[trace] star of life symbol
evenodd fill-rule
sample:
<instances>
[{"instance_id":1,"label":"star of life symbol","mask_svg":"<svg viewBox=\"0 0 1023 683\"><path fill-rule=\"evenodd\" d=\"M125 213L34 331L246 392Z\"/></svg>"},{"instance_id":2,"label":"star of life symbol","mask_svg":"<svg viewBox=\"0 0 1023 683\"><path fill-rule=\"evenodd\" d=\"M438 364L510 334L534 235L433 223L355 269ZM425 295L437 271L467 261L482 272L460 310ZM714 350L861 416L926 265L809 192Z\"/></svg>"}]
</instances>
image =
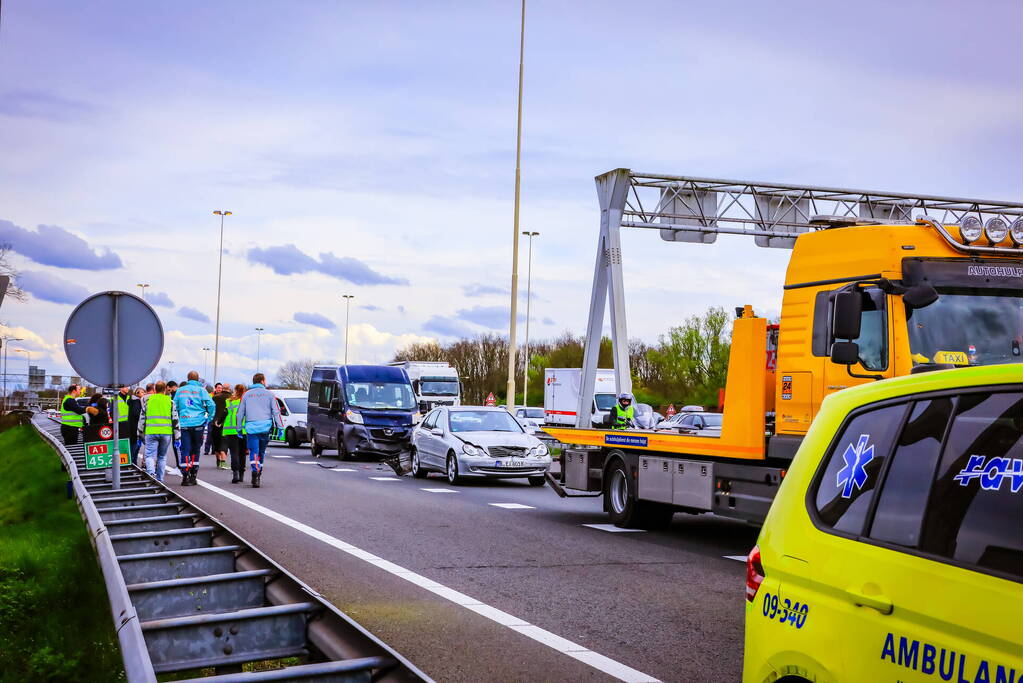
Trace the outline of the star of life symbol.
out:
<instances>
[{"instance_id":1,"label":"star of life symbol","mask_svg":"<svg viewBox=\"0 0 1023 683\"><path fill-rule=\"evenodd\" d=\"M874 457L874 445L868 445L870 434L864 434L859 436L858 442L848 444L843 454L845 465L837 474L837 486L842 488L841 496L848 499L852 496L854 489L862 489L868 477L865 467Z\"/></svg>"},{"instance_id":2,"label":"star of life symbol","mask_svg":"<svg viewBox=\"0 0 1023 683\"><path fill-rule=\"evenodd\" d=\"M979 480L981 490L996 491L1000 489L1004 481L1009 481L1012 493L1019 493L1023 488L1023 459L1019 458L995 457L989 458L982 455L971 455L967 464L953 479L961 486L967 486L974 480Z\"/></svg>"}]
</instances>

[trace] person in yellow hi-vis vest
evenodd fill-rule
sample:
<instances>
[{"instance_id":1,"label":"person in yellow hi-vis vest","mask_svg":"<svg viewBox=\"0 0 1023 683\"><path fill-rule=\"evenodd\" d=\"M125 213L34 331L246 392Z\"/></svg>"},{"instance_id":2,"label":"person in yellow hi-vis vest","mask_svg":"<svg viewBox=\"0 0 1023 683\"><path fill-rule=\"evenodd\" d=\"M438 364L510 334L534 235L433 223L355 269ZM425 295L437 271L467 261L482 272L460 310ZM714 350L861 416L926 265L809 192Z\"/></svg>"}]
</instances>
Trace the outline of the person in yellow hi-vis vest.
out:
<instances>
[{"instance_id":1,"label":"person in yellow hi-vis vest","mask_svg":"<svg viewBox=\"0 0 1023 683\"><path fill-rule=\"evenodd\" d=\"M230 453L231 467L233 475L231 483L240 483L244 481L247 451L245 443L244 424L238 424L237 409L246 390L245 384L236 384L232 393L226 402L227 411L222 430L222 436Z\"/></svg>"},{"instance_id":2,"label":"person in yellow hi-vis vest","mask_svg":"<svg viewBox=\"0 0 1023 683\"><path fill-rule=\"evenodd\" d=\"M160 482L164 481L164 474L166 455L173 441L181 440L177 411L170 397L166 392L166 384L161 381L156 383L155 393L149 396L140 417L138 432L140 437L144 439L145 447L146 471Z\"/></svg>"},{"instance_id":3,"label":"person in yellow hi-vis vest","mask_svg":"<svg viewBox=\"0 0 1023 683\"><path fill-rule=\"evenodd\" d=\"M71 384L68 389L68 393L61 402L60 410L61 424L61 436L66 446L77 444L81 430L84 425L85 408L78 405L77 399L82 389L77 384Z\"/></svg>"}]
</instances>

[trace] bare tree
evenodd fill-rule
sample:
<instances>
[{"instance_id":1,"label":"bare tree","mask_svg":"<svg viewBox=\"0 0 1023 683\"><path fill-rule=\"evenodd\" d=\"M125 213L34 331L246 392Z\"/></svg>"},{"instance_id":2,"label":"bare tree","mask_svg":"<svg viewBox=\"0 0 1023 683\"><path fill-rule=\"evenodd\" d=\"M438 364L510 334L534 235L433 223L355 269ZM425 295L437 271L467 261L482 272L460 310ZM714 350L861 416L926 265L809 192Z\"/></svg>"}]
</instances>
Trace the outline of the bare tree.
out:
<instances>
[{"instance_id":1,"label":"bare tree","mask_svg":"<svg viewBox=\"0 0 1023 683\"><path fill-rule=\"evenodd\" d=\"M0 276L9 276L11 280L5 296L20 301L25 301L27 297L25 293L17 284L19 272L9 263L9 255L11 251L11 245L8 243L0 243Z\"/></svg>"},{"instance_id":2,"label":"bare tree","mask_svg":"<svg viewBox=\"0 0 1023 683\"><path fill-rule=\"evenodd\" d=\"M319 362L312 359L301 359L288 361L282 365L277 374L276 383L277 387L282 389L303 390L307 390L310 383L313 368Z\"/></svg>"}]
</instances>

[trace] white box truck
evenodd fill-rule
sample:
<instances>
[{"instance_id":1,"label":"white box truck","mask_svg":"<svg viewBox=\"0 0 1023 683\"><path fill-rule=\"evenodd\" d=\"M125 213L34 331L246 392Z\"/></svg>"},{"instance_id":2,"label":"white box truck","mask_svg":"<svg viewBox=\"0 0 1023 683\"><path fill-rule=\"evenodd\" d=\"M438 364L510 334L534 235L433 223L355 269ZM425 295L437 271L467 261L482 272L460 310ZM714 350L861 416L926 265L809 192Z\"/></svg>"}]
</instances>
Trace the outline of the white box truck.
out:
<instances>
[{"instance_id":1,"label":"white box truck","mask_svg":"<svg viewBox=\"0 0 1023 683\"><path fill-rule=\"evenodd\" d=\"M545 424L575 426L576 418L581 381L581 368L545 368L544 402ZM591 404L591 420L594 425L602 425L616 400L616 388L614 371L609 369L597 369L594 394Z\"/></svg>"},{"instance_id":2,"label":"white box truck","mask_svg":"<svg viewBox=\"0 0 1023 683\"><path fill-rule=\"evenodd\" d=\"M404 368L411 381L419 406L420 412L424 414L438 405L460 405L460 384L457 370L447 362L419 361L400 361L388 363L389 365Z\"/></svg>"}]
</instances>

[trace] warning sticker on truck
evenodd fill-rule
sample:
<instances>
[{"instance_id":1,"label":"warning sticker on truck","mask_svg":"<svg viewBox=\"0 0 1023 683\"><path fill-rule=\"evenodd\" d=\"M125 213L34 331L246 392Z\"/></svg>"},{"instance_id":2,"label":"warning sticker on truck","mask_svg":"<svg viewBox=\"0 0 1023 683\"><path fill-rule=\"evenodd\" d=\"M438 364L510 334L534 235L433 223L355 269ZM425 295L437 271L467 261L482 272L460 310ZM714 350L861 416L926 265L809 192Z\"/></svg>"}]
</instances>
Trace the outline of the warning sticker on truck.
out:
<instances>
[{"instance_id":1,"label":"warning sticker on truck","mask_svg":"<svg viewBox=\"0 0 1023 683\"><path fill-rule=\"evenodd\" d=\"M792 387L793 385L792 376L783 376L782 379L781 396L782 400L792 400Z\"/></svg>"},{"instance_id":2,"label":"warning sticker on truck","mask_svg":"<svg viewBox=\"0 0 1023 683\"><path fill-rule=\"evenodd\" d=\"M649 439L645 436L641 436L622 434L606 434L604 440L606 445L636 446L641 447L647 447Z\"/></svg>"}]
</instances>

